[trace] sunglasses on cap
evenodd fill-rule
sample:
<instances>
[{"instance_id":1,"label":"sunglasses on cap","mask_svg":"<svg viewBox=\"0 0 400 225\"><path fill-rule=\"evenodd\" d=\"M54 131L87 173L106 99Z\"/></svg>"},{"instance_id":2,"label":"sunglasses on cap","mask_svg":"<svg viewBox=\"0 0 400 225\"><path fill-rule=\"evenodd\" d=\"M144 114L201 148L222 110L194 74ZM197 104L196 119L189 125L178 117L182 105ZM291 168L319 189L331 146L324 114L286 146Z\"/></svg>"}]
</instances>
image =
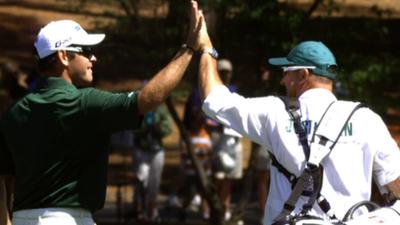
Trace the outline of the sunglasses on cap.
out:
<instances>
[{"instance_id":1,"label":"sunglasses on cap","mask_svg":"<svg viewBox=\"0 0 400 225\"><path fill-rule=\"evenodd\" d=\"M289 66L287 67L282 67L282 69L284 73L298 70L303 69L316 69L316 67L314 66ZM338 69L338 66L336 65L326 65L326 71L330 72L331 73L337 73Z\"/></svg>"},{"instance_id":2,"label":"sunglasses on cap","mask_svg":"<svg viewBox=\"0 0 400 225\"><path fill-rule=\"evenodd\" d=\"M68 51L76 53L85 57L89 59L94 55L93 49L91 47L85 46L71 46L68 50Z\"/></svg>"},{"instance_id":3,"label":"sunglasses on cap","mask_svg":"<svg viewBox=\"0 0 400 225\"><path fill-rule=\"evenodd\" d=\"M317 67L313 66L290 66L286 67L282 67L282 69L284 73L289 72L290 72L303 69L314 69Z\"/></svg>"}]
</instances>

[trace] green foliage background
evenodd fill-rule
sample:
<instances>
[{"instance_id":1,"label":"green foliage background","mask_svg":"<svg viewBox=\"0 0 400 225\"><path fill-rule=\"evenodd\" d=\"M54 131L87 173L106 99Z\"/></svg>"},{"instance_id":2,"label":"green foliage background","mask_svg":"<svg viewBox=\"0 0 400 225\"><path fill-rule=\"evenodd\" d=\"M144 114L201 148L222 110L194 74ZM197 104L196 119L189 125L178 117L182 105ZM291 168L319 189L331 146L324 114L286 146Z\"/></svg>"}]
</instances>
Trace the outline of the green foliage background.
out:
<instances>
[{"instance_id":1,"label":"green foliage background","mask_svg":"<svg viewBox=\"0 0 400 225\"><path fill-rule=\"evenodd\" d=\"M268 57L285 56L291 48L301 41L306 40L319 40L325 43L335 54L340 67L340 73L338 80L347 91L347 97L355 98L366 102L379 111L383 111L388 105L397 108L398 94L400 90L398 86L400 69L399 45L400 35L399 27L400 23L399 19L383 19L391 12L383 12L374 7L369 8L370 18L354 18L336 17L332 15L341 11L343 6L337 4L332 0L316 0L309 6L300 7L293 5L293 1L261 0L203 0L198 2L204 10L213 42L222 57L231 59L234 64L235 72L235 82L244 95L251 95L254 88L258 85L256 75L260 66L266 63ZM187 28L189 1L177 0L162 0L169 5L169 14L164 18L141 18L136 14L128 14L119 17L117 26L109 27L107 43L99 50L103 53L102 60L106 61L107 68L99 68L99 74L105 79L112 79L106 74L102 74L101 71L117 71L122 77L137 76L144 78L149 77L169 61L185 40L185 32ZM182 87L187 89L196 78L197 70L194 62L186 76L187 85ZM278 91L280 71L268 68L272 70L274 91ZM118 2L134 6L139 4L139 0L118 0ZM102 0L103 5L111 2ZM91 0L86 0L81 3L85 4ZM316 9L320 13L315 16Z\"/></svg>"}]
</instances>

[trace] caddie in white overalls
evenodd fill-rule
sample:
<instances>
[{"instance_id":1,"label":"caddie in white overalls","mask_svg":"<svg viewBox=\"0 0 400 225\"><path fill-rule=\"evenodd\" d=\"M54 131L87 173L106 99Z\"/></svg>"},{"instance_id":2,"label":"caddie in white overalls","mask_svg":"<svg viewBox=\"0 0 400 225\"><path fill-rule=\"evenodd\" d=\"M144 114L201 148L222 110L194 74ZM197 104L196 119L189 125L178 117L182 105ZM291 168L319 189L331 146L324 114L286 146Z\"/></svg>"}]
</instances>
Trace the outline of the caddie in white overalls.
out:
<instances>
[{"instance_id":1,"label":"caddie in white overalls","mask_svg":"<svg viewBox=\"0 0 400 225\"><path fill-rule=\"evenodd\" d=\"M382 192L390 192L398 199L400 195L400 152L398 147L381 118L368 107L357 109L345 125L340 137L332 150L320 163L323 173L320 194L331 205L327 213L316 201L307 213L329 222L334 218L341 220L345 215L348 209L358 202L369 200L371 196L371 185L374 179ZM216 67L216 61L211 54L201 54L199 83L204 100L203 109L209 116L234 129L246 137L270 150L276 161L292 174L299 177L305 167L306 161L305 153L293 125L293 121L289 115L282 100L274 96L270 96L255 98L245 98L228 90L220 81ZM300 120L305 132L306 139L309 145L317 124L329 106L338 100L332 92L333 83L336 75L337 65L335 57L323 43L315 41L307 41L301 43L291 50L287 57L270 59L268 63L283 68L283 77L280 83L285 86L288 96L298 99L299 108L296 112L300 115ZM284 209L284 205L292 191L293 184L289 180L276 166L271 167L271 184L265 210L264 225L271 225ZM305 189L293 208L293 213L299 213L304 205L308 200L307 190ZM339 118L349 111L343 103L340 107L336 107L334 114ZM335 116L331 116L330 120L335 120ZM211 40L208 47L212 48Z\"/></svg>"}]
</instances>

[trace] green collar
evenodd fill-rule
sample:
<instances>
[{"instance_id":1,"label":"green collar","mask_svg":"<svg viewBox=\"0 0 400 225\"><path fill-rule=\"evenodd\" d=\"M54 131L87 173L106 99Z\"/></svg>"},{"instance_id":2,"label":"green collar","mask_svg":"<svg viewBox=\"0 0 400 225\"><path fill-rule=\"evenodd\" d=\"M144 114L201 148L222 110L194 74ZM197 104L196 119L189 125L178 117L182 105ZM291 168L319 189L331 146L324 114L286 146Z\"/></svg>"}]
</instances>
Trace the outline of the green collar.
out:
<instances>
[{"instance_id":1,"label":"green collar","mask_svg":"<svg viewBox=\"0 0 400 225\"><path fill-rule=\"evenodd\" d=\"M61 88L71 90L77 90L77 88L73 85L60 77L56 77L50 76L52 77L43 77L39 82L39 86L38 84L39 90L48 89Z\"/></svg>"}]
</instances>

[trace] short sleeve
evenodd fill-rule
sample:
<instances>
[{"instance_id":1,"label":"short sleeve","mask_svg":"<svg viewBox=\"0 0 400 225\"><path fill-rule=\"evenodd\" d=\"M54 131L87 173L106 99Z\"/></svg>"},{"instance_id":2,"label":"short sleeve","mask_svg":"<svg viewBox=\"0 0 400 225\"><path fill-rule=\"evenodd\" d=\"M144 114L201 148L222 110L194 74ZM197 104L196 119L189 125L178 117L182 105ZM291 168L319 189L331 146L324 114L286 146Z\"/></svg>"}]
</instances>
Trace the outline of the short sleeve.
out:
<instances>
[{"instance_id":1,"label":"short sleeve","mask_svg":"<svg viewBox=\"0 0 400 225\"><path fill-rule=\"evenodd\" d=\"M118 93L103 91L92 88L81 89L82 93L82 106L81 106L85 116L96 121L98 127L109 132L114 132L131 129L139 129L143 117L139 113L137 100L138 92Z\"/></svg>"}]
</instances>

